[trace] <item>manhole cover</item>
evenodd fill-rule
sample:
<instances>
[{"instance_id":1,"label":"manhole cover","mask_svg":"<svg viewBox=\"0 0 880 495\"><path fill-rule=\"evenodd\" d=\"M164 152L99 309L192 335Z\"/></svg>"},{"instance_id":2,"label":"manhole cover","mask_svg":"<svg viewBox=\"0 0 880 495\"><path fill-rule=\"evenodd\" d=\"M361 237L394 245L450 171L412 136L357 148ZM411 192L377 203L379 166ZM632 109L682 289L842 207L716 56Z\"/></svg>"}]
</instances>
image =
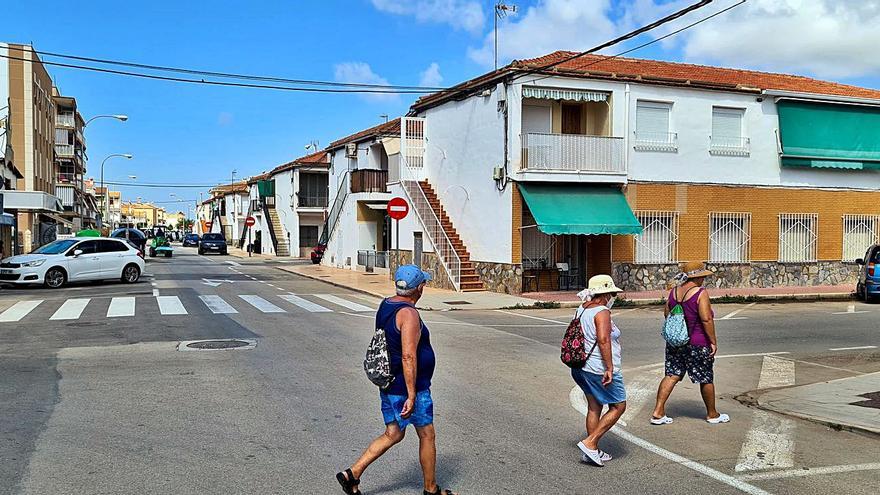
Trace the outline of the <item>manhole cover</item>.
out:
<instances>
[{"instance_id":1,"label":"manhole cover","mask_svg":"<svg viewBox=\"0 0 880 495\"><path fill-rule=\"evenodd\" d=\"M471 304L470 302L466 301L446 301L443 303L450 305L466 305Z\"/></svg>"},{"instance_id":2,"label":"manhole cover","mask_svg":"<svg viewBox=\"0 0 880 495\"><path fill-rule=\"evenodd\" d=\"M211 340L185 341L179 343L177 347L179 351L215 351L243 349L252 349L256 347L256 340L252 339L213 339Z\"/></svg>"}]
</instances>

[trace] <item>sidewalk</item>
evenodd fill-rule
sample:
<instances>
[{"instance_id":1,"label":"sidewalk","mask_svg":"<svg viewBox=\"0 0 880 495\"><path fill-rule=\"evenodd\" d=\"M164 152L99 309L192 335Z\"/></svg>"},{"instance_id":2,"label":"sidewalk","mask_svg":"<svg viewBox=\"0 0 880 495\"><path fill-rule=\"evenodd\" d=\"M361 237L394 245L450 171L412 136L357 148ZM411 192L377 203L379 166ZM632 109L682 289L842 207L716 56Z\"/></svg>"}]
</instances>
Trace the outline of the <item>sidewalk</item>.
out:
<instances>
[{"instance_id":1,"label":"sidewalk","mask_svg":"<svg viewBox=\"0 0 880 495\"><path fill-rule=\"evenodd\" d=\"M796 286L765 288L707 288L708 292L712 298L728 296L757 298L767 300L792 299L815 300L850 300L855 289L854 285L838 285L836 286ZM523 297L539 301L552 301L560 303L563 307L580 303L575 291L559 291L555 292L537 292L523 293ZM622 295L626 300L640 305L656 303L667 296L668 291L644 291L640 292L626 292Z\"/></svg>"},{"instance_id":2,"label":"sidewalk","mask_svg":"<svg viewBox=\"0 0 880 495\"><path fill-rule=\"evenodd\" d=\"M829 381L775 390L764 393L757 397L757 404L760 408L828 425L832 427L880 434L880 372Z\"/></svg>"},{"instance_id":3,"label":"sidewalk","mask_svg":"<svg viewBox=\"0 0 880 495\"><path fill-rule=\"evenodd\" d=\"M393 295L395 291L394 285L388 275L367 273L310 264L308 265L283 265L276 268L312 279L382 298ZM491 292L457 292L449 290L428 287L417 305L421 309L434 310L497 309L519 305L532 306L536 300Z\"/></svg>"},{"instance_id":4,"label":"sidewalk","mask_svg":"<svg viewBox=\"0 0 880 495\"><path fill-rule=\"evenodd\" d=\"M278 257L273 254L254 254L250 257L249 254L246 250L230 247L228 247L228 254L234 257L247 259L247 258L259 260L267 260L278 259ZM280 258L283 259L288 259L286 258Z\"/></svg>"}]
</instances>

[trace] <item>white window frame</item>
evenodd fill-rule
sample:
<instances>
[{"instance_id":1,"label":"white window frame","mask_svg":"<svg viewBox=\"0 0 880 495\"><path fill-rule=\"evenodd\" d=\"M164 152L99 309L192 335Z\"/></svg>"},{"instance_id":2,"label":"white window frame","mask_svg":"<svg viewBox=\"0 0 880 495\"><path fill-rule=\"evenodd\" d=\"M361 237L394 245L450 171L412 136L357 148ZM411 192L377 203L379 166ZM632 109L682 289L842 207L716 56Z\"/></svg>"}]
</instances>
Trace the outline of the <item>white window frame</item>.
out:
<instances>
[{"instance_id":1,"label":"white window frame","mask_svg":"<svg viewBox=\"0 0 880 495\"><path fill-rule=\"evenodd\" d=\"M675 211L639 210L633 212L643 228L643 234L634 236L634 264L672 264L678 262L679 213ZM666 235L660 235L648 237L644 233L655 229L666 229ZM663 230L658 231L662 234Z\"/></svg>"},{"instance_id":2,"label":"white window frame","mask_svg":"<svg viewBox=\"0 0 880 495\"><path fill-rule=\"evenodd\" d=\"M751 259L751 213L733 212L709 212L709 263L749 263ZM734 249L724 248L723 242L726 236L739 236L741 240Z\"/></svg>"},{"instance_id":3,"label":"white window frame","mask_svg":"<svg viewBox=\"0 0 880 495\"><path fill-rule=\"evenodd\" d=\"M778 263L800 263L817 261L818 237L818 213L780 213L779 218L778 247ZM802 231L798 231L798 226L803 226Z\"/></svg>"},{"instance_id":4,"label":"white window frame","mask_svg":"<svg viewBox=\"0 0 880 495\"><path fill-rule=\"evenodd\" d=\"M842 216L843 227L842 230L842 262L853 262L857 259L863 256L869 247L880 240L880 215L860 214L850 214Z\"/></svg>"},{"instance_id":5,"label":"white window frame","mask_svg":"<svg viewBox=\"0 0 880 495\"><path fill-rule=\"evenodd\" d=\"M633 148L638 151L678 152L678 137L677 133L670 131L673 127L673 110L674 106L672 102L647 100L637 100L636 103L635 115L634 144ZM640 107L658 109L662 109L667 111L667 127L666 131L645 131L639 129L640 124L640 120L638 116Z\"/></svg>"},{"instance_id":6,"label":"white window frame","mask_svg":"<svg viewBox=\"0 0 880 495\"><path fill-rule=\"evenodd\" d=\"M741 108L718 106L712 106L712 117L709 152L713 155L730 156L748 156L750 153L750 139L746 136L745 121L745 116L746 110ZM732 136L716 135L715 130L716 114L726 114L731 115L736 114L739 119L739 128L738 136Z\"/></svg>"}]
</instances>

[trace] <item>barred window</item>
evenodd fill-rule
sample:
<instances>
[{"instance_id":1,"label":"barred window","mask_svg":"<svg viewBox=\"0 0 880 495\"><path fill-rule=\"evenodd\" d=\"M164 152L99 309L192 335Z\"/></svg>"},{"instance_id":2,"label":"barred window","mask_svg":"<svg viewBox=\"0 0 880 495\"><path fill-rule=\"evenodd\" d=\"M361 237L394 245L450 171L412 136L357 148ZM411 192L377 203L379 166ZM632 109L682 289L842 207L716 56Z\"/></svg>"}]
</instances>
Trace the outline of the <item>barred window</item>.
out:
<instances>
[{"instance_id":1,"label":"barred window","mask_svg":"<svg viewBox=\"0 0 880 495\"><path fill-rule=\"evenodd\" d=\"M741 263L750 261L751 215L746 213L712 212L709 218L709 261L716 263Z\"/></svg>"},{"instance_id":2,"label":"barred window","mask_svg":"<svg viewBox=\"0 0 880 495\"><path fill-rule=\"evenodd\" d=\"M818 222L818 214L779 214L779 245L778 262L812 262L817 260Z\"/></svg>"},{"instance_id":3,"label":"barred window","mask_svg":"<svg viewBox=\"0 0 880 495\"><path fill-rule=\"evenodd\" d=\"M863 255L866 252L867 248L880 240L880 215L843 215L843 232L842 261L847 262L852 262Z\"/></svg>"},{"instance_id":4,"label":"barred window","mask_svg":"<svg viewBox=\"0 0 880 495\"><path fill-rule=\"evenodd\" d=\"M642 234L635 236L635 262L642 264L658 264L673 263L677 261L678 229L678 212L670 211L636 211L635 215L643 227Z\"/></svg>"}]
</instances>

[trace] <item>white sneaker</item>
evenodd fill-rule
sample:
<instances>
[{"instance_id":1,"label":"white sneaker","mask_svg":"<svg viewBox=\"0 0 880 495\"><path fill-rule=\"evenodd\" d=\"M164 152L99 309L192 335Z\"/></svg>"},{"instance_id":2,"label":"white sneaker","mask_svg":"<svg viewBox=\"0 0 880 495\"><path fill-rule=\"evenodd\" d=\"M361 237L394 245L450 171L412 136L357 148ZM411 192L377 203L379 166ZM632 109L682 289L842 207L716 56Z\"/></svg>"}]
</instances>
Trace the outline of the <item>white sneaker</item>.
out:
<instances>
[{"instance_id":1,"label":"white sneaker","mask_svg":"<svg viewBox=\"0 0 880 495\"><path fill-rule=\"evenodd\" d=\"M707 419L707 422L711 424L716 424L727 423L731 420L730 419L729 415L721 413L718 417L714 418Z\"/></svg>"},{"instance_id":2,"label":"white sneaker","mask_svg":"<svg viewBox=\"0 0 880 495\"><path fill-rule=\"evenodd\" d=\"M660 418L656 418L652 417L649 422L653 425L665 425L673 423L673 419L665 415L664 416Z\"/></svg>"},{"instance_id":3,"label":"white sneaker","mask_svg":"<svg viewBox=\"0 0 880 495\"><path fill-rule=\"evenodd\" d=\"M584 462L600 467L604 466L600 450L594 450L588 449L581 441L577 445L579 449L583 452L582 459Z\"/></svg>"}]
</instances>

